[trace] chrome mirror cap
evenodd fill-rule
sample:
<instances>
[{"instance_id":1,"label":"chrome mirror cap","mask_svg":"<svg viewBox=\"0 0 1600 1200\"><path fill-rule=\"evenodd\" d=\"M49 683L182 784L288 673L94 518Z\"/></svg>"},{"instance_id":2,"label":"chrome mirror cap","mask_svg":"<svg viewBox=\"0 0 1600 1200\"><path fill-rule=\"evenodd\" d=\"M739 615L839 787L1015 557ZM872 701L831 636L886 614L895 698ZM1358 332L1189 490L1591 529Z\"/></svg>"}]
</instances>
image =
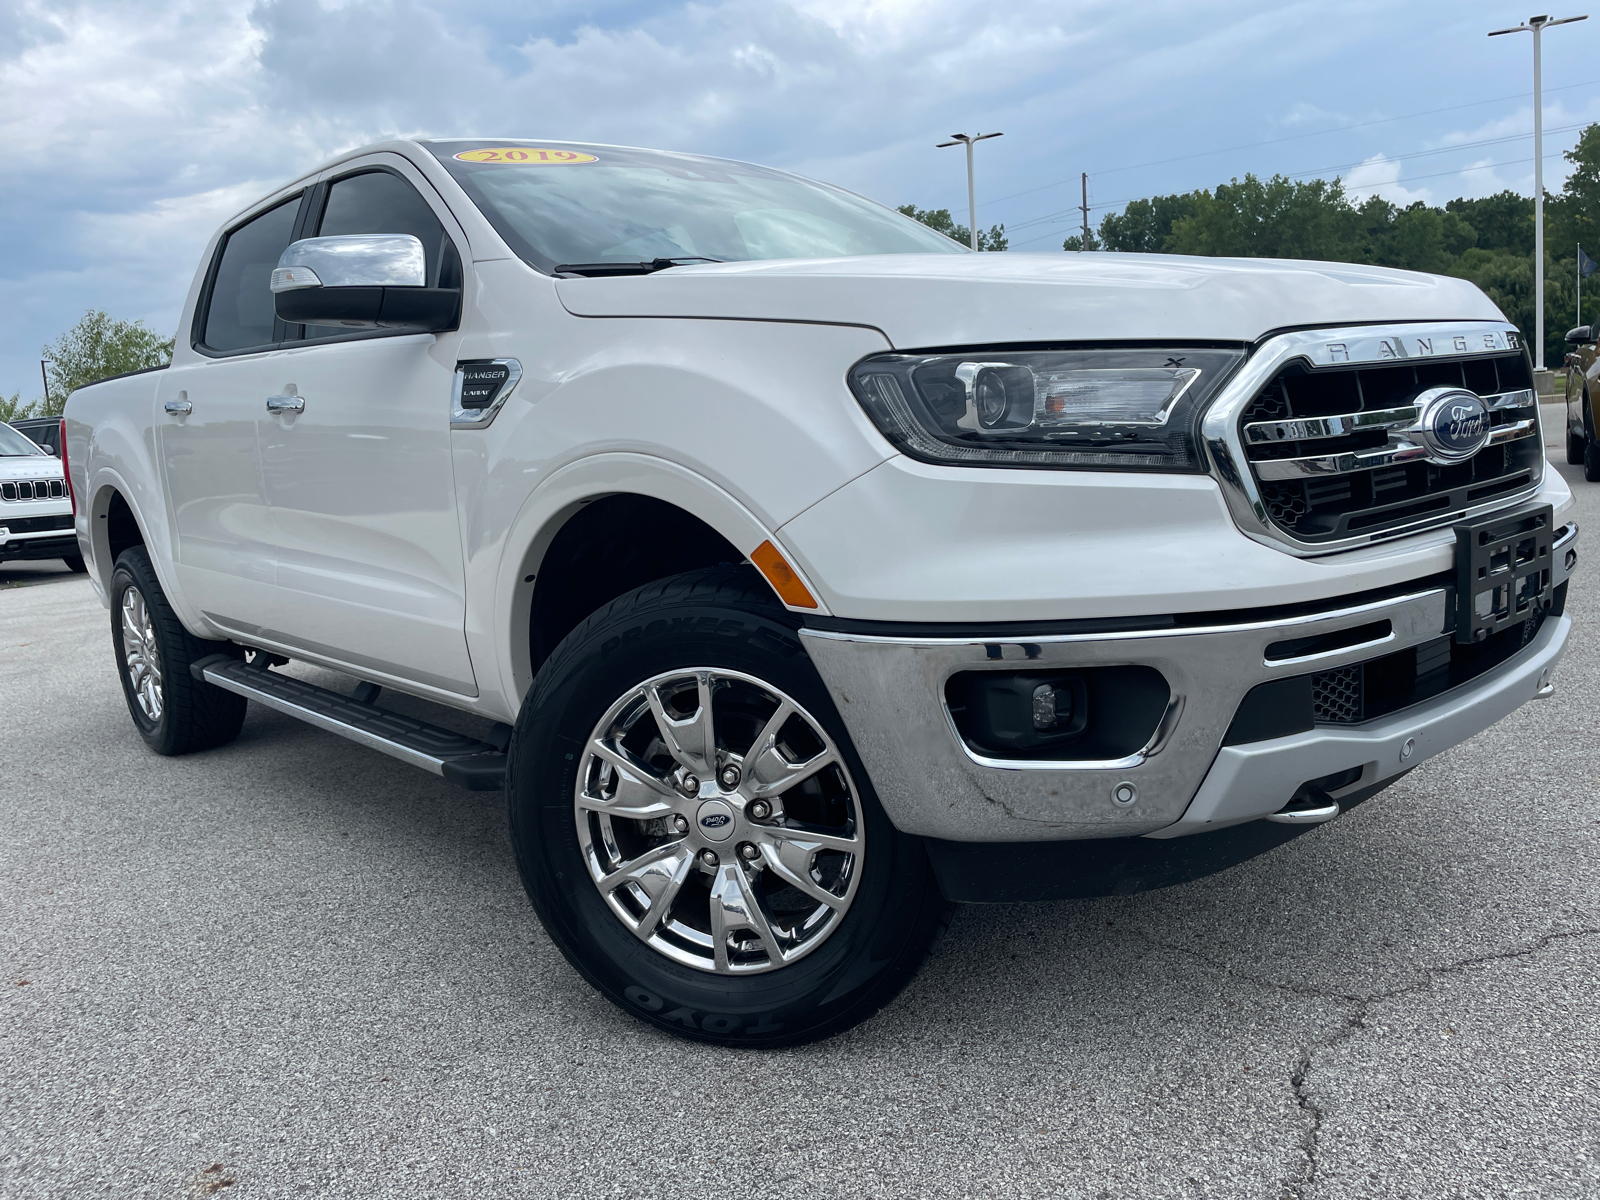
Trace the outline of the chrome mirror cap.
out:
<instances>
[{"instance_id":1,"label":"chrome mirror cap","mask_svg":"<svg viewBox=\"0 0 1600 1200\"><path fill-rule=\"evenodd\" d=\"M281 254L277 268L272 273L270 286L273 293L320 287L426 287L426 257L420 240L412 235L375 235L344 235L304 239L291 243Z\"/></svg>"}]
</instances>

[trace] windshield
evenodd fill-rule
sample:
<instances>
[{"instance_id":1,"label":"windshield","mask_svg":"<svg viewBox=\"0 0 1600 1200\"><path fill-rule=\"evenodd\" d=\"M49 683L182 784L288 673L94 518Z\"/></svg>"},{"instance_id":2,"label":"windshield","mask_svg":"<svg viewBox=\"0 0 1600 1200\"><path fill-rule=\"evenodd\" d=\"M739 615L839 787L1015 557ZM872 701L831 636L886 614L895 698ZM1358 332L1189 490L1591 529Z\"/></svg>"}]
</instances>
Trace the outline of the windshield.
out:
<instances>
[{"instance_id":1,"label":"windshield","mask_svg":"<svg viewBox=\"0 0 1600 1200\"><path fill-rule=\"evenodd\" d=\"M7 424L0 423L0 457L29 456L47 453L23 434Z\"/></svg>"},{"instance_id":2,"label":"windshield","mask_svg":"<svg viewBox=\"0 0 1600 1200\"><path fill-rule=\"evenodd\" d=\"M446 142L428 146L518 254L539 269L612 263L647 264L664 259L733 261L907 253L967 253L967 248L898 213L843 190L770 169L736 162L663 152L566 143Z\"/></svg>"}]
</instances>

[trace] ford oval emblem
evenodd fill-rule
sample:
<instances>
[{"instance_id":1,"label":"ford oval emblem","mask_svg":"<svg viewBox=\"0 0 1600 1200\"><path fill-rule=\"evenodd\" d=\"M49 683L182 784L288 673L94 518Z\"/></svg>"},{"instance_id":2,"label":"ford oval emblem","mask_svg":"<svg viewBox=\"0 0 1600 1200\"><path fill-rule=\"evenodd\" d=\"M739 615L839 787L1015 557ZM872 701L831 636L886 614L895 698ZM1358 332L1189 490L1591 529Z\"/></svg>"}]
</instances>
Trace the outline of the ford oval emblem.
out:
<instances>
[{"instance_id":1,"label":"ford oval emblem","mask_svg":"<svg viewBox=\"0 0 1600 1200\"><path fill-rule=\"evenodd\" d=\"M1428 452L1427 458L1436 463L1446 464L1460 462L1471 457L1487 444L1490 433L1488 408L1477 395L1464 389L1440 387L1428 390L1417 398L1418 419L1412 431Z\"/></svg>"},{"instance_id":2,"label":"ford oval emblem","mask_svg":"<svg viewBox=\"0 0 1600 1200\"><path fill-rule=\"evenodd\" d=\"M728 815L721 813L712 813L700 817L700 824L707 828L720 828L729 824L731 819Z\"/></svg>"}]
</instances>

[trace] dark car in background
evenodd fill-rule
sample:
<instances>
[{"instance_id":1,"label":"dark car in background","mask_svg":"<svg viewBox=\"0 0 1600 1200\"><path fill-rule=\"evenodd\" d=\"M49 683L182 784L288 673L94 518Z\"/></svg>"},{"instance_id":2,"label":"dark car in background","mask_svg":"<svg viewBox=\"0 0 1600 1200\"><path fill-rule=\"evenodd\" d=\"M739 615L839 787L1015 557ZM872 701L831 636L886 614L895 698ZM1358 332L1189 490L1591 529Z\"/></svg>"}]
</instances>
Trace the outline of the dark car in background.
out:
<instances>
[{"instance_id":1,"label":"dark car in background","mask_svg":"<svg viewBox=\"0 0 1600 1200\"><path fill-rule=\"evenodd\" d=\"M1594 325L1582 325L1569 330L1564 339L1572 348L1566 356L1566 432L1567 462L1583 466L1585 481L1600 482L1600 439L1597 434L1593 395L1600 387L1600 333Z\"/></svg>"}]
</instances>

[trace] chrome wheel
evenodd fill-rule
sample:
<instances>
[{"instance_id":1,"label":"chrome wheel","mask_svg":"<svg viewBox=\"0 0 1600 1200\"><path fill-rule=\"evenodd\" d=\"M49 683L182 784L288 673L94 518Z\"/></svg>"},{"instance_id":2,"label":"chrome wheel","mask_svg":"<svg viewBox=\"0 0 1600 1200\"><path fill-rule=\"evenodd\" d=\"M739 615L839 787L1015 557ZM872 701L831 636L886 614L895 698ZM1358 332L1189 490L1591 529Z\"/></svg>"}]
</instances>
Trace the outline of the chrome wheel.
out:
<instances>
[{"instance_id":1,"label":"chrome wheel","mask_svg":"<svg viewBox=\"0 0 1600 1200\"><path fill-rule=\"evenodd\" d=\"M121 604L121 624L124 664L130 687L142 713L152 722L159 722L163 711L162 670L156 635L147 604L137 587L130 586L124 592Z\"/></svg>"},{"instance_id":2,"label":"chrome wheel","mask_svg":"<svg viewBox=\"0 0 1600 1200\"><path fill-rule=\"evenodd\" d=\"M714 668L690 668L650 678L615 701L594 728L584 750L575 790L575 816L579 843L592 879L611 911L638 938L676 962L709 972L743 974L774 970L811 953L837 929L857 892L864 849L864 829L857 794L838 748L817 720L790 697L751 675Z\"/></svg>"}]
</instances>

